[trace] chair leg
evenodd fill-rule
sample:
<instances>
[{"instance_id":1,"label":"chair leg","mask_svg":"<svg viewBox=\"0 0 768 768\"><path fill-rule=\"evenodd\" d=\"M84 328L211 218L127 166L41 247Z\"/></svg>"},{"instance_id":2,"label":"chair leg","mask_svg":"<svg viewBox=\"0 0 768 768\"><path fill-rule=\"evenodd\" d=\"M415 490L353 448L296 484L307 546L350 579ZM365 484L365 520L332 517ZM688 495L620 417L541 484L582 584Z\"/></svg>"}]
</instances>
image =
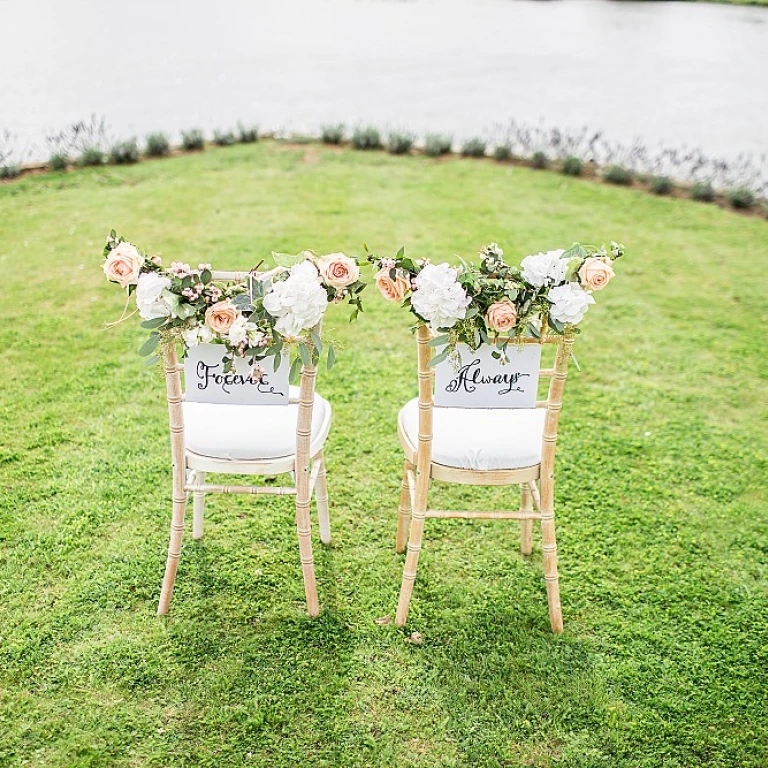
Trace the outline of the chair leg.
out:
<instances>
[{"instance_id":1,"label":"chair leg","mask_svg":"<svg viewBox=\"0 0 768 768\"><path fill-rule=\"evenodd\" d=\"M408 525L411 515L411 502L410 493L407 475L412 466L406 459L404 465L398 514L398 523L396 539L396 553L402 553L405 549L408 529Z\"/></svg>"},{"instance_id":2,"label":"chair leg","mask_svg":"<svg viewBox=\"0 0 768 768\"><path fill-rule=\"evenodd\" d=\"M173 510L168 555L166 567L161 590L161 594L158 606L158 615L164 615L168 613L173 592L180 555L184 524L184 520L187 501L187 494L181 490L183 486L183 469L174 468L174 472L182 472L182 480L174 480Z\"/></svg>"},{"instance_id":3,"label":"chair leg","mask_svg":"<svg viewBox=\"0 0 768 768\"><path fill-rule=\"evenodd\" d=\"M326 545L331 543L331 536L326 471L326 466L322 450L314 459L320 464L315 487L315 498L317 506L319 525L319 531L321 542Z\"/></svg>"},{"instance_id":4,"label":"chair leg","mask_svg":"<svg viewBox=\"0 0 768 768\"><path fill-rule=\"evenodd\" d=\"M553 633L563 633L563 622L560 599L557 563L557 550L555 530L552 477L541 477L541 513L542 547L544 555L544 564L550 620Z\"/></svg>"},{"instance_id":5,"label":"chair leg","mask_svg":"<svg viewBox=\"0 0 768 768\"><path fill-rule=\"evenodd\" d=\"M412 499L412 511L409 538L401 588L396 614L395 622L397 626L404 626L407 620L417 569L422 542L427 504L429 481L429 475L417 474L416 498Z\"/></svg>"},{"instance_id":6,"label":"chair leg","mask_svg":"<svg viewBox=\"0 0 768 768\"><path fill-rule=\"evenodd\" d=\"M296 496L296 523L299 542L300 560L301 560L308 614L313 617L319 615L319 602L318 598L311 538L310 507L310 498L308 484L302 483L301 488Z\"/></svg>"},{"instance_id":7,"label":"chair leg","mask_svg":"<svg viewBox=\"0 0 768 768\"><path fill-rule=\"evenodd\" d=\"M523 519L521 522L521 553L524 555L530 555L532 551L532 535L533 523L532 519ZM533 497L529 485L523 482L520 486L520 508L522 512L527 512L532 513L533 509Z\"/></svg>"},{"instance_id":8,"label":"chair leg","mask_svg":"<svg viewBox=\"0 0 768 768\"><path fill-rule=\"evenodd\" d=\"M197 540L203 538L205 505L205 493L200 491L193 492L193 538ZM205 484L205 473L199 470L196 474L196 479L195 484Z\"/></svg>"}]
</instances>

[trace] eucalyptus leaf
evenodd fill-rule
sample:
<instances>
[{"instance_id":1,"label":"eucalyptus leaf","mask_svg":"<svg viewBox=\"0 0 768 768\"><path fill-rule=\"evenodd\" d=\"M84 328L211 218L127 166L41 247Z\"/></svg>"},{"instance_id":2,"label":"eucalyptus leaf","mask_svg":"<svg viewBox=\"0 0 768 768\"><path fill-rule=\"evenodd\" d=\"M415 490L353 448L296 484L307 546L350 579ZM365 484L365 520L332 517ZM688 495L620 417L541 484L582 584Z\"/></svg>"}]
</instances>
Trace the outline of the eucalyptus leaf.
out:
<instances>
[{"instance_id":1,"label":"eucalyptus leaf","mask_svg":"<svg viewBox=\"0 0 768 768\"><path fill-rule=\"evenodd\" d=\"M299 355L301 360L305 366L309 366L311 363L311 358L309 350L305 343L301 343L298 345Z\"/></svg>"},{"instance_id":2,"label":"eucalyptus leaf","mask_svg":"<svg viewBox=\"0 0 768 768\"><path fill-rule=\"evenodd\" d=\"M159 328L166 323L168 317L160 317L143 321L141 324L141 328L150 329L150 330Z\"/></svg>"},{"instance_id":3,"label":"eucalyptus leaf","mask_svg":"<svg viewBox=\"0 0 768 768\"><path fill-rule=\"evenodd\" d=\"M442 346L447 343L450 339L449 335L446 334L435 337L428 342L428 346L433 347L438 347Z\"/></svg>"},{"instance_id":4,"label":"eucalyptus leaf","mask_svg":"<svg viewBox=\"0 0 768 768\"><path fill-rule=\"evenodd\" d=\"M310 331L310 336L312 340L313 345L317 354L320 355L322 351L323 347L322 342L318 334L313 331Z\"/></svg>"},{"instance_id":5,"label":"eucalyptus leaf","mask_svg":"<svg viewBox=\"0 0 768 768\"><path fill-rule=\"evenodd\" d=\"M331 370L334 365L336 360L336 356L334 348L332 345L329 345L327 355L327 370Z\"/></svg>"},{"instance_id":6,"label":"eucalyptus leaf","mask_svg":"<svg viewBox=\"0 0 768 768\"><path fill-rule=\"evenodd\" d=\"M302 366L302 362L300 357L296 357L293 361L289 373L289 381L292 385L298 383L300 376Z\"/></svg>"},{"instance_id":7,"label":"eucalyptus leaf","mask_svg":"<svg viewBox=\"0 0 768 768\"><path fill-rule=\"evenodd\" d=\"M151 354L158 346L160 339L160 334L154 331L144 342L139 349L138 354L141 356L145 357Z\"/></svg>"},{"instance_id":8,"label":"eucalyptus leaf","mask_svg":"<svg viewBox=\"0 0 768 768\"><path fill-rule=\"evenodd\" d=\"M277 265L289 269L293 266L305 260L303 253L295 255L289 254L279 253L272 251L272 257Z\"/></svg>"},{"instance_id":9,"label":"eucalyptus leaf","mask_svg":"<svg viewBox=\"0 0 768 768\"><path fill-rule=\"evenodd\" d=\"M436 355L429 361L428 366L433 368L435 367L446 359L447 359L450 352L449 347L444 350Z\"/></svg>"}]
</instances>

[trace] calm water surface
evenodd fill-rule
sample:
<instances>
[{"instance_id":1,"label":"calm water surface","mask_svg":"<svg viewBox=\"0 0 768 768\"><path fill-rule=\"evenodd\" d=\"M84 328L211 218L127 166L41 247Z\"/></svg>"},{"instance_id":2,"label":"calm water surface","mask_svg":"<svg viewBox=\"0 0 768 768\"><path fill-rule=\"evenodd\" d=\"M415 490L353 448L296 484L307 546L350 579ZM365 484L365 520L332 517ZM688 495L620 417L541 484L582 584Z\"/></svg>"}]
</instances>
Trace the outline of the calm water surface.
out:
<instances>
[{"instance_id":1,"label":"calm water surface","mask_svg":"<svg viewBox=\"0 0 768 768\"><path fill-rule=\"evenodd\" d=\"M94 0L0 0L0 129L9 128L28 144L40 143L44 133L96 113L105 116L116 136L142 135L151 130L178 131L185 127L226 128L243 119L272 129L311 130L329 120L451 132L457 138L484 132L511 118L572 129L587 125L623 142L637 136L652 144L695 145L726 158L741 152L768 153L768 9L677 2L623 3L606 0L417 0L397 2L382 0L243 0L111 3Z\"/></svg>"}]
</instances>

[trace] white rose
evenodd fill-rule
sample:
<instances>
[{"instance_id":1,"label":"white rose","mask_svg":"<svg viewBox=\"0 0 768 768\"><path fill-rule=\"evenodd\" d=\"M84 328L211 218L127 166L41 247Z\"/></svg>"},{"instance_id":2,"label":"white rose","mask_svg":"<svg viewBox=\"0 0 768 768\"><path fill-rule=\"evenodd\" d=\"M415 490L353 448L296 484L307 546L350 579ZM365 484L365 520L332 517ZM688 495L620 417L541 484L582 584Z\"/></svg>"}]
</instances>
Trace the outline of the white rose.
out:
<instances>
[{"instance_id":1,"label":"white rose","mask_svg":"<svg viewBox=\"0 0 768 768\"><path fill-rule=\"evenodd\" d=\"M140 316L145 320L166 317L171 314L171 309L167 302L162 298L162 292L170 286L171 282L169 278L161 276L154 272L143 273L139 278L136 291L136 303Z\"/></svg>"},{"instance_id":2,"label":"white rose","mask_svg":"<svg viewBox=\"0 0 768 768\"><path fill-rule=\"evenodd\" d=\"M566 324L577 324L582 320L590 305L595 303L594 298L576 283L570 282L563 285L550 289L548 297L553 304L550 310L550 315L554 320Z\"/></svg>"},{"instance_id":3,"label":"white rose","mask_svg":"<svg viewBox=\"0 0 768 768\"><path fill-rule=\"evenodd\" d=\"M201 343L209 343L213 337L213 333L207 325L203 324L190 329L184 330L181 333L182 337L187 348L191 348Z\"/></svg>"},{"instance_id":4,"label":"white rose","mask_svg":"<svg viewBox=\"0 0 768 768\"><path fill-rule=\"evenodd\" d=\"M432 265L428 264L421 270L415 280L415 289L410 300L415 311L428 322L433 330L453 327L457 321L465 317L467 308L471 300L457 280L457 272L447 264Z\"/></svg>"},{"instance_id":5,"label":"white rose","mask_svg":"<svg viewBox=\"0 0 768 768\"><path fill-rule=\"evenodd\" d=\"M523 279L534 287L539 288L545 285L560 285L564 280L569 260L561 258L564 253L563 249L527 256L521 263Z\"/></svg>"},{"instance_id":6,"label":"white rose","mask_svg":"<svg viewBox=\"0 0 768 768\"><path fill-rule=\"evenodd\" d=\"M291 267L289 278L274 283L271 291L264 297L263 306L276 320L275 327L282 336L298 336L302 330L314 327L321 319L327 306L327 293L320 280L320 276L316 267L311 261L306 260Z\"/></svg>"},{"instance_id":7,"label":"white rose","mask_svg":"<svg viewBox=\"0 0 768 768\"><path fill-rule=\"evenodd\" d=\"M249 335L256 331L257 327L254 323L248 322L244 315L239 315L232 325L231 325L228 333L228 337L231 343L236 344L244 342L248 339Z\"/></svg>"}]
</instances>

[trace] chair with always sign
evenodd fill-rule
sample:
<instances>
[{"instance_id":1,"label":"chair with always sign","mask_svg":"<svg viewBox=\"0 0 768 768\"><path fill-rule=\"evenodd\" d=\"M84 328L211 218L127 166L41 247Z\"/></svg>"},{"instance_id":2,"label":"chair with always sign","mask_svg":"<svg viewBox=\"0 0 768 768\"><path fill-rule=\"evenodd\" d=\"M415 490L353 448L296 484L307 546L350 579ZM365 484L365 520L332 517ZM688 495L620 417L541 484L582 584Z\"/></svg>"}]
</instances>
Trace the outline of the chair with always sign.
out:
<instances>
[{"instance_id":1,"label":"chair with always sign","mask_svg":"<svg viewBox=\"0 0 768 768\"><path fill-rule=\"evenodd\" d=\"M168 614L180 558L186 508L190 494L193 498L193 539L202 538L206 493L269 494L295 497L296 523L308 615L318 616L319 610L311 537L310 506L313 493L317 504L320 539L326 545L331 540L326 473L323 449L331 425L331 405L315 392L316 367L310 364L302 366L300 387L290 387L288 404L275 405L193 402L186 399L180 379L185 367L179 362L175 344L170 344L163 351L170 429L173 472L173 508L168 555L157 614ZM245 485L216 485L205 482L208 473L272 476L291 472L296 482L289 486ZM213 271L213 279L219 281L241 281L248 278L248 273ZM313 330L319 335L320 325Z\"/></svg>"},{"instance_id":2,"label":"chair with always sign","mask_svg":"<svg viewBox=\"0 0 768 768\"><path fill-rule=\"evenodd\" d=\"M434 406L431 334L426 325L417 328L419 396L399 411L398 432L405 456L396 541L397 552L407 551L395 623L401 627L406 623L417 571L426 518L516 519L521 521L521 552L529 555L532 550L532 520L541 520L545 576L551 627L556 634L564 631L559 591L554 513L554 473L557 430L566 376L574 338L570 332L562 336L548 336L543 322L540 339L524 338L520 344L557 344L553 368L540 368L539 375L550 379L547 398L529 409L476 409ZM431 479L453 483L484 486L520 485L520 509L508 511L459 511L430 509L427 505Z\"/></svg>"}]
</instances>

